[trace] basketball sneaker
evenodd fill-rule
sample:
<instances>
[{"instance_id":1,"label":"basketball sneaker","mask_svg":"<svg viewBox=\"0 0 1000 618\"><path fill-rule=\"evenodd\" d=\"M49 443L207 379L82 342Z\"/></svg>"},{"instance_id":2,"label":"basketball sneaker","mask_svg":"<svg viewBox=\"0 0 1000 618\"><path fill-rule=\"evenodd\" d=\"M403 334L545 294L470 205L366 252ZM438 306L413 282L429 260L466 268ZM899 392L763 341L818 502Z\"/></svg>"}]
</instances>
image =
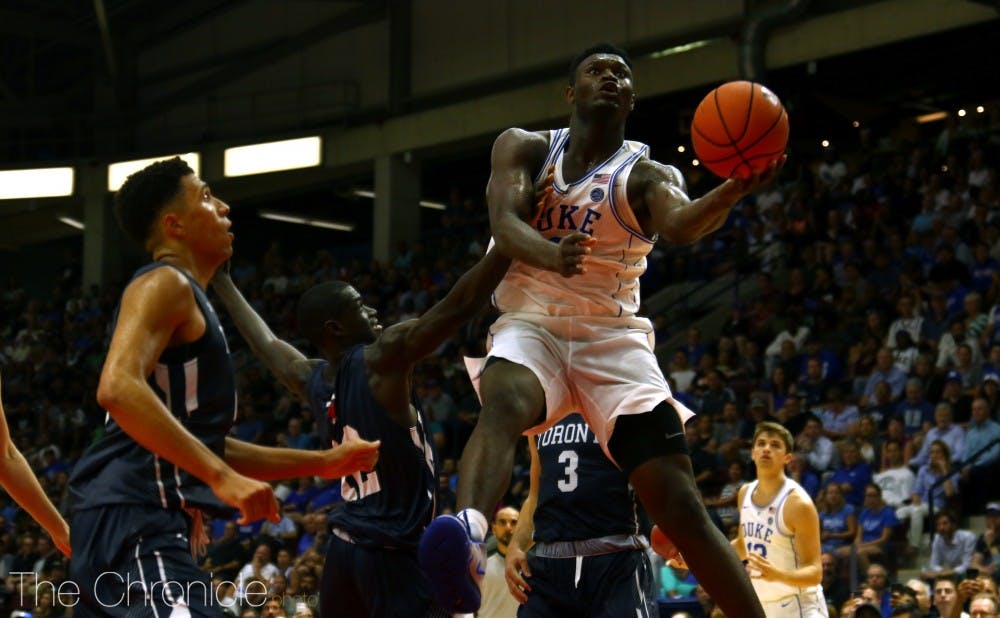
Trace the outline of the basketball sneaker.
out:
<instances>
[{"instance_id":1,"label":"basketball sneaker","mask_svg":"<svg viewBox=\"0 0 1000 618\"><path fill-rule=\"evenodd\" d=\"M453 612L475 612L481 606L481 588L486 566L486 549L483 541L470 525L464 512L457 515L442 515L433 520L422 535L418 550L419 563L430 582L433 601L438 605Z\"/></svg>"}]
</instances>

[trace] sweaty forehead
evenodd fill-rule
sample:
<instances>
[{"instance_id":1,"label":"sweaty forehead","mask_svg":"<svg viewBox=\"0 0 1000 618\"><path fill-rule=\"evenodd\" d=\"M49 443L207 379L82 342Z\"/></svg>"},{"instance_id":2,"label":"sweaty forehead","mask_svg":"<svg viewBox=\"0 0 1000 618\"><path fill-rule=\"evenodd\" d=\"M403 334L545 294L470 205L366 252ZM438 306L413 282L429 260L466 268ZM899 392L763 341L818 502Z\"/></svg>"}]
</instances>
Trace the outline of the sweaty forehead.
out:
<instances>
[{"instance_id":1,"label":"sweaty forehead","mask_svg":"<svg viewBox=\"0 0 1000 618\"><path fill-rule=\"evenodd\" d=\"M588 67L592 65L603 65L607 64L616 65L627 69L628 67L623 58L615 54L605 53L597 53L587 57L580 63L580 67Z\"/></svg>"}]
</instances>

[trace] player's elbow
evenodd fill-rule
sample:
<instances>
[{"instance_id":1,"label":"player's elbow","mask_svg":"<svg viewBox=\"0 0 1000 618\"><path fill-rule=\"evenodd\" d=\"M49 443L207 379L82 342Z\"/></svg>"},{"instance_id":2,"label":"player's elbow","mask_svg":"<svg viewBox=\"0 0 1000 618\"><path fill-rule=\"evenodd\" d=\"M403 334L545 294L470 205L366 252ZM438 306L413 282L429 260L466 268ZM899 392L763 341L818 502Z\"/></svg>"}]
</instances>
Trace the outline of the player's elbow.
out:
<instances>
[{"instance_id":1,"label":"player's elbow","mask_svg":"<svg viewBox=\"0 0 1000 618\"><path fill-rule=\"evenodd\" d=\"M113 374L109 375L107 373L100 378L96 396L97 402L102 409L110 411L117 408L124 397L124 393L126 389L122 378Z\"/></svg>"}]
</instances>

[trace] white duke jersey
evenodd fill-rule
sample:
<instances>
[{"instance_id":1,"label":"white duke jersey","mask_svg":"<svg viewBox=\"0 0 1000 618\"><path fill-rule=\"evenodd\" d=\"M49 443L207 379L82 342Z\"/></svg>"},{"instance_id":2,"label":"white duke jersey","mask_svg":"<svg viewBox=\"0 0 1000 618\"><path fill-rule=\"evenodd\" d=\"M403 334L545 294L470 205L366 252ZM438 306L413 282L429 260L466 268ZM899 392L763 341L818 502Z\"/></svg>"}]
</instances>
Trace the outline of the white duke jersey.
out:
<instances>
[{"instance_id":1,"label":"white duke jersey","mask_svg":"<svg viewBox=\"0 0 1000 618\"><path fill-rule=\"evenodd\" d=\"M798 568L799 564L794 547L794 536L785 524L783 508L789 495L797 491L800 496L808 500L808 495L798 483L786 477L784 483L771 502L763 506L759 506L752 501L753 493L758 486L758 481L753 481L747 487L739 513L740 531L748 552L757 553L779 569L790 570ZM819 587L798 588L784 583L764 580L760 578L751 578L752 584L761 602L765 603L817 591Z\"/></svg>"},{"instance_id":2,"label":"white duke jersey","mask_svg":"<svg viewBox=\"0 0 1000 618\"><path fill-rule=\"evenodd\" d=\"M550 130L550 145L548 154L536 180L536 185L541 181L550 165L555 165L553 189L531 224L546 239L558 243L563 236L576 231L594 236L597 240L586 260L587 273L566 278L557 273L537 268L515 260L494 293L493 302L500 311L562 316L632 317L637 312L640 301L638 277L646 270L646 259L656 239L643 234L628 202L626 188L629 175L636 162L648 156L648 145L628 140L606 161L571 183L566 182L562 173L563 158L569 137L569 129Z\"/></svg>"}]
</instances>

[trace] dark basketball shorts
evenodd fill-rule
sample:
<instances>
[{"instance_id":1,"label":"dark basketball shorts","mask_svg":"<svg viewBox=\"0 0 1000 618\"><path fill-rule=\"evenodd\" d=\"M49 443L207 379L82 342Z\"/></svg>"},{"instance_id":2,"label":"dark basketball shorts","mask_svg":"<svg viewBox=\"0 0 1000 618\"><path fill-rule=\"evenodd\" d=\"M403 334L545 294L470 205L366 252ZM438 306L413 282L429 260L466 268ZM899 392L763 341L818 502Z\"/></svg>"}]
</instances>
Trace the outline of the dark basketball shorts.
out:
<instances>
[{"instance_id":1,"label":"dark basketball shorts","mask_svg":"<svg viewBox=\"0 0 1000 618\"><path fill-rule=\"evenodd\" d=\"M542 558L529 551L528 558L531 577L527 580L532 589L528 594L528 601L518 609L517 618L561 618L565 616L585 616L589 618L619 618L623 616L649 617L658 615L655 604L655 583L650 562L643 550L627 550L607 554L561 558Z\"/></svg>"},{"instance_id":2,"label":"dark basketball shorts","mask_svg":"<svg viewBox=\"0 0 1000 618\"><path fill-rule=\"evenodd\" d=\"M416 551L396 550L364 547L345 540L335 535L331 535L323 573L320 600L320 617L328 618L443 618L452 614L434 608L431 601L430 584L419 568Z\"/></svg>"},{"instance_id":3,"label":"dark basketball shorts","mask_svg":"<svg viewBox=\"0 0 1000 618\"><path fill-rule=\"evenodd\" d=\"M142 505L113 505L78 511L72 516L71 527L72 558L68 577L80 588L78 602L73 609L75 617L104 616L175 618L191 616L219 616L222 609L214 595L209 575L199 568L192 556L188 539L189 519L183 512Z\"/></svg>"}]
</instances>

